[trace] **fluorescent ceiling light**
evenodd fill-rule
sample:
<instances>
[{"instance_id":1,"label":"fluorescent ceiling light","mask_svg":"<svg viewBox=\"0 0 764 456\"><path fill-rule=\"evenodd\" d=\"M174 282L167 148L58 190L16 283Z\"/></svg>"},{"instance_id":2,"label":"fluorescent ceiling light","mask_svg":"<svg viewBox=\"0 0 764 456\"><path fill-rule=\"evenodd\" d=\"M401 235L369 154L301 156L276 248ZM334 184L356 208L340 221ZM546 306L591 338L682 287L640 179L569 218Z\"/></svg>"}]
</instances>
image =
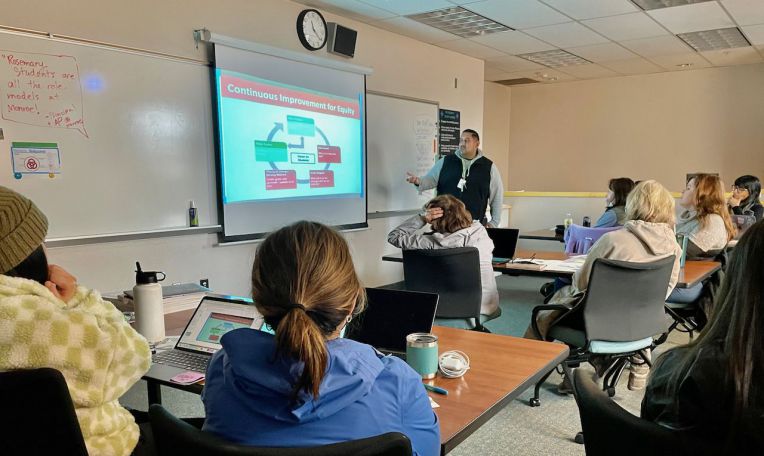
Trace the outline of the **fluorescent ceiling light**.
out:
<instances>
[{"instance_id":1,"label":"fluorescent ceiling light","mask_svg":"<svg viewBox=\"0 0 764 456\"><path fill-rule=\"evenodd\" d=\"M633 0L631 1L644 10L648 10L664 8L690 4L706 2L712 0Z\"/></svg>"},{"instance_id":2,"label":"fluorescent ceiling light","mask_svg":"<svg viewBox=\"0 0 764 456\"><path fill-rule=\"evenodd\" d=\"M466 38L485 35L487 34L512 30L511 28L463 8L459 7L452 7L424 13L409 15L405 17L438 29Z\"/></svg>"},{"instance_id":3,"label":"fluorescent ceiling light","mask_svg":"<svg viewBox=\"0 0 764 456\"><path fill-rule=\"evenodd\" d=\"M680 34L676 35L697 51L706 51L746 47L751 45L737 27L726 28Z\"/></svg>"},{"instance_id":4,"label":"fluorescent ceiling light","mask_svg":"<svg viewBox=\"0 0 764 456\"><path fill-rule=\"evenodd\" d=\"M560 49L516 55L518 57L543 65L553 68L587 64L592 63L592 62Z\"/></svg>"}]
</instances>

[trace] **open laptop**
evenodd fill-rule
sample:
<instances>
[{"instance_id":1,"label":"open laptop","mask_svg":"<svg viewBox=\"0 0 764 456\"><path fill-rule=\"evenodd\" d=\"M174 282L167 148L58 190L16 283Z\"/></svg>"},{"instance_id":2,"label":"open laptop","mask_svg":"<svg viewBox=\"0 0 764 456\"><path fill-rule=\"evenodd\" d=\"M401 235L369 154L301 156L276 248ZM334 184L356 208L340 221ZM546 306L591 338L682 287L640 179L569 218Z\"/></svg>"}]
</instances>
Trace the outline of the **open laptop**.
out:
<instances>
[{"instance_id":1,"label":"open laptop","mask_svg":"<svg viewBox=\"0 0 764 456\"><path fill-rule=\"evenodd\" d=\"M173 348L153 355L152 366L146 376L159 380L168 381L176 375L188 371L205 373L211 356L221 348L220 340L224 334L232 330L246 327L258 329L263 325L263 319L250 299L229 297L205 296L201 301L191 319Z\"/></svg>"},{"instance_id":2,"label":"open laptop","mask_svg":"<svg viewBox=\"0 0 764 456\"><path fill-rule=\"evenodd\" d=\"M364 312L353 320L344 337L371 345L384 354L392 354L405 359L406 345L406 336L412 333L422 332L427 333L431 332L439 299L439 294L400 290L376 288L367 288L367 306Z\"/></svg>"},{"instance_id":3,"label":"open laptop","mask_svg":"<svg viewBox=\"0 0 764 456\"><path fill-rule=\"evenodd\" d=\"M507 263L514 258L519 236L519 229L503 228L486 228L489 236L492 240L494 244L493 256L492 261L495 264Z\"/></svg>"}]
</instances>

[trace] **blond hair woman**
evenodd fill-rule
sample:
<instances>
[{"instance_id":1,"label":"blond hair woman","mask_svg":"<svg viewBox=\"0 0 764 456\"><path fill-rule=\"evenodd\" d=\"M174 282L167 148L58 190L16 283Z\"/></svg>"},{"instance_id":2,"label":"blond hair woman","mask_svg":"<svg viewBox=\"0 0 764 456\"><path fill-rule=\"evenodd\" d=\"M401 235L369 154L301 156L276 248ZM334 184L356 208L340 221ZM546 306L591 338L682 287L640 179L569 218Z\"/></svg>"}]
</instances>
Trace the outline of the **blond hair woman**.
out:
<instances>
[{"instance_id":1,"label":"blond hair woman","mask_svg":"<svg viewBox=\"0 0 764 456\"><path fill-rule=\"evenodd\" d=\"M365 292L356 274L347 244L337 232L321 224L310 222L300 222L271 233L258 248L252 271L252 295L256 306L275 334L247 328L230 331L221 338L222 349L213 356L208 369L203 397L206 413L204 429L232 442L266 447L307 447L363 438L394 431L402 432L410 438L415 455L437 455L440 449L439 427L419 375L400 359L382 355L370 346L338 337L345 325L365 307Z\"/></svg>"},{"instance_id":2,"label":"blond hair woman","mask_svg":"<svg viewBox=\"0 0 764 456\"><path fill-rule=\"evenodd\" d=\"M388 243L403 249L442 249L462 247L476 247L479 253L482 289L481 314L494 315L499 309L499 298L498 291L491 261L494 245L485 228L477 221L473 221L463 202L451 195L441 195L427 202L424 213L412 217L391 231L388 235ZM420 231L429 222L433 231L424 233Z\"/></svg>"},{"instance_id":3,"label":"blond hair woman","mask_svg":"<svg viewBox=\"0 0 764 456\"><path fill-rule=\"evenodd\" d=\"M641 181L629 195L626 202L626 222L623 229L609 232L602 236L592 247L588 253L583 267L574 273L571 285L559 289L552 298L549 304L562 304L573 305L579 301L588 287L589 278L594 261L599 258L636 262L650 262L673 255L675 259L671 277L667 288L666 297L670 294L678 280L680 269L681 248L676 241L674 229L675 215L675 205L673 197L661 184L653 180ZM545 337L551 323L560 315L560 311L539 312L537 320L541 338ZM629 386L632 390L644 388L647 373L645 365L643 369L632 369L632 373L636 372L640 375L630 375ZM525 337L537 337L530 326ZM567 384L559 389L567 393Z\"/></svg>"}]
</instances>

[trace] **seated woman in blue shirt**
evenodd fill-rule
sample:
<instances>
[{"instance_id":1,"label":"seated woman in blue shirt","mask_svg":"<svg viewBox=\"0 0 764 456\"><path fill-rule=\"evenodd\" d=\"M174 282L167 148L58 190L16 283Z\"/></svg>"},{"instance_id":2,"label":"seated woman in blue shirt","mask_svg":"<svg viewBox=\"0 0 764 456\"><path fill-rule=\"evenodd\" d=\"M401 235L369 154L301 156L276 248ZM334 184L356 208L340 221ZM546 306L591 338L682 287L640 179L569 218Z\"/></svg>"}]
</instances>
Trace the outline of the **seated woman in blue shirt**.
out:
<instances>
[{"instance_id":1,"label":"seated woman in blue shirt","mask_svg":"<svg viewBox=\"0 0 764 456\"><path fill-rule=\"evenodd\" d=\"M603 228L619 226L623 226L626 220L625 206L627 197L636 184L629 178L622 177L610 179L608 186L609 190L606 197L606 201L607 209L592 227Z\"/></svg>"},{"instance_id":2,"label":"seated woman in blue shirt","mask_svg":"<svg viewBox=\"0 0 764 456\"><path fill-rule=\"evenodd\" d=\"M252 271L252 295L256 306L276 335L248 328L230 331L221 338L222 349L213 356L208 369L202 398L206 412L205 430L235 443L268 447L310 447L369 437L393 431L409 436L415 455L437 455L440 451L439 425L419 375L400 359L382 355L369 345L337 337L354 315L360 313L365 305L365 292L356 274L347 244L337 232L321 224L310 222L299 222L270 234L258 249Z\"/></svg>"}]
</instances>

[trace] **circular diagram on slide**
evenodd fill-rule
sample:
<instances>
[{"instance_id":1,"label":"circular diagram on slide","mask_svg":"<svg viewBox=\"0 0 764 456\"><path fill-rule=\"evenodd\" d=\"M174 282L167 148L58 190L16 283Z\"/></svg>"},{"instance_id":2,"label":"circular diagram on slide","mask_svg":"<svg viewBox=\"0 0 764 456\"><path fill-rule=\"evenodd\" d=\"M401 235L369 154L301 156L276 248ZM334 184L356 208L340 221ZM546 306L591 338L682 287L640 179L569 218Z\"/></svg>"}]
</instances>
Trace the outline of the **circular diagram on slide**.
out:
<instances>
[{"instance_id":1,"label":"circular diagram on slide","mask_svg":"<svg viewBox=\"0 0 764 456\"><path fill-rule=\"evenodd\" d=\"M315 123L314 118L290 115L286 117L286 125L282 122L275 122L265 140L255 140L255 159L259 162L268 162L271 169L265 171L265 190L274 190L295 188L299 185L308 185L312 188L334 187L334 173L330 168L333 163L341 164L341 152L340 147L332 145L324 132Z\"/></svg>"}]
</instances>

